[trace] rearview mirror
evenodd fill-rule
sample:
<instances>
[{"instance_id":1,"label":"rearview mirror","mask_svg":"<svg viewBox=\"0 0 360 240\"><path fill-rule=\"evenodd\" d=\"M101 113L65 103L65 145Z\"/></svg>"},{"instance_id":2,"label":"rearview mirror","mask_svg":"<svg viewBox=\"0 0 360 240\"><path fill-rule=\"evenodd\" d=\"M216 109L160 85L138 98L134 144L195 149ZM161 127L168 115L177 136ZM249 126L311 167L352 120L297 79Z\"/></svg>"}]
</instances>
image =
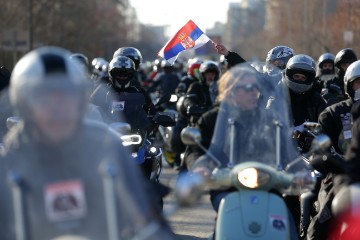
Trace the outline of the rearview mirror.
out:
<instances>
[{"instance_id":1,"label":"rearview mirror","mask_svg":"<svg viewBox=\"0 0 360 240\"><path fill-rule=\"evenodd\" d=\"M185 127L181 132L181 138L182 142L186 145L198 145L201 141L201 134L199 130L193 127Z\"/></svg>"}]
</instances>

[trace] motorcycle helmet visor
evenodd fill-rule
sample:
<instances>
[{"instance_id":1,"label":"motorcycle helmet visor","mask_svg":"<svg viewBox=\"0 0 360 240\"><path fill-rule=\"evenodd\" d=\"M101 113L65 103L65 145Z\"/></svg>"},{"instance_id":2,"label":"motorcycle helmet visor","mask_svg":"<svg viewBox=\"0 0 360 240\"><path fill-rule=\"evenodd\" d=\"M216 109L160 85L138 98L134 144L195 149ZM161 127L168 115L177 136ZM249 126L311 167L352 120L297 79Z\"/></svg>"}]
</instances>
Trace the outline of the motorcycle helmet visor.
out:
<instances>
[{"instance_id":1,"label":"motorcycle helmet visor","mask_svg":"<svg viewBox=\"0 0 360 240\"><path fill-rule=\"evenodd\" d=\"M277 59L269 61L270 64L268 64L274 68L284 70L286 66L285 60L284 62L282 59Z\"/></svg>"},{"instance_id":2,"label":"motorcycle helmet visor","mask_svg":"<svg viewBox=\"0 0 360 240\"><path fill-rule=\"evenodd\" d=\"M117 81L128 80L129 80L133 77L134 73L135 72L131 69L127 69L115 68L110 71L110 76Z\"/></svg>"}]
</instances>

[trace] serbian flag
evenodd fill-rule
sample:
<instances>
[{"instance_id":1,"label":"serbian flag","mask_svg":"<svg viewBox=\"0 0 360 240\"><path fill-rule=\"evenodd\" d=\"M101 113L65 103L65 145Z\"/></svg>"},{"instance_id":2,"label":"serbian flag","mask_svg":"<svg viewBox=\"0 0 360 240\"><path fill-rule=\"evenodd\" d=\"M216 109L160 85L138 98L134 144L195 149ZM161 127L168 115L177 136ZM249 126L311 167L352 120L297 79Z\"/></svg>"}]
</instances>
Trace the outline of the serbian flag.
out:
<instances>
[{"instance_id":1,"label":"serbian flag","mask_svg":"<svg viewBox=\"0 0 360 240\"><path fill-rule=\"evenodd\" d=\"M189 20L175 35L172 39L169 40L163 48L159 51L158 55L166 60L170 63L173 64L180 53L183 51L191 49L196 49L206 44L211 39L205 35L203 31L191 20Z\"/></svg>"}]
</instances>

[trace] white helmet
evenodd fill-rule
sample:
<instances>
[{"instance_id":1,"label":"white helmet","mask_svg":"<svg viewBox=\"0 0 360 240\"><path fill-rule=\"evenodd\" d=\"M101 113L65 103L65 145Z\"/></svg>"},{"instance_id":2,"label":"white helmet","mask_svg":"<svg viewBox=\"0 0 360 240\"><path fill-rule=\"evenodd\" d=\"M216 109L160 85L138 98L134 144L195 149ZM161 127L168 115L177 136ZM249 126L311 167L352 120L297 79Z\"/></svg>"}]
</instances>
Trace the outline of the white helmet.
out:
<instances>
[{"instance_id":1,"label":"white helmet","mask_svg":"<svg viewBox=\"0 0 360 240\"><path fill-rule=\"evenodd\" d=\"M360 78L360 60L358 60L354 62L350 64L350 65L347 69L344 78L344 88L345 92L349 97L354 98L354 92L352 88L352 84L356 79Z\"/></svg>"},{"instance_id":2,"label":"white helmet","mask_svg":"<svg viewBox=\"0 0 360 240\"><path fill-rule=\"evenodd\" d=\"M90 88L89 87L86 73L78 61L70 58L71 53L64 49L56 47L43 47L32 51L19 60L13 70L11 77L9 90L11 103L21 116L25 118L31 116L31 105L42 93L58 89L65 89L74 92L80 98L81 106L82 104L80 111L85 112Z\"/></svg>"}]
</instances>

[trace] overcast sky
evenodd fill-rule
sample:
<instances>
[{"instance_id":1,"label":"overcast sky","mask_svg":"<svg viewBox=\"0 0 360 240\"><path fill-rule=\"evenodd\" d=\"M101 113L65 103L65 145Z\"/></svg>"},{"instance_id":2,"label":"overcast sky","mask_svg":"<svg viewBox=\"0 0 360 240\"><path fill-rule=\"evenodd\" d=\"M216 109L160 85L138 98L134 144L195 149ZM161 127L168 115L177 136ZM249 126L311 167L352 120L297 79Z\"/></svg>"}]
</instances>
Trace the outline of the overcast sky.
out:
<instances>
[{"instance_id":1,"label":"overcast sky","mask_svg":"<svg viewBox=\"0 0 360 240\"><path fill-rule=\"evenodd\" d=\"M240 2L240 0L182 0L175 1L173 0L130 0L131 5L136 9L138 19L144 24L163 25L170 25L168 34L171 35L175 34L187 21L191 19L198 25L198 27L204 31L208 28L212 27L216 21L226 23L228 6L230 2Z\"/></svg>"}]
</instances>

